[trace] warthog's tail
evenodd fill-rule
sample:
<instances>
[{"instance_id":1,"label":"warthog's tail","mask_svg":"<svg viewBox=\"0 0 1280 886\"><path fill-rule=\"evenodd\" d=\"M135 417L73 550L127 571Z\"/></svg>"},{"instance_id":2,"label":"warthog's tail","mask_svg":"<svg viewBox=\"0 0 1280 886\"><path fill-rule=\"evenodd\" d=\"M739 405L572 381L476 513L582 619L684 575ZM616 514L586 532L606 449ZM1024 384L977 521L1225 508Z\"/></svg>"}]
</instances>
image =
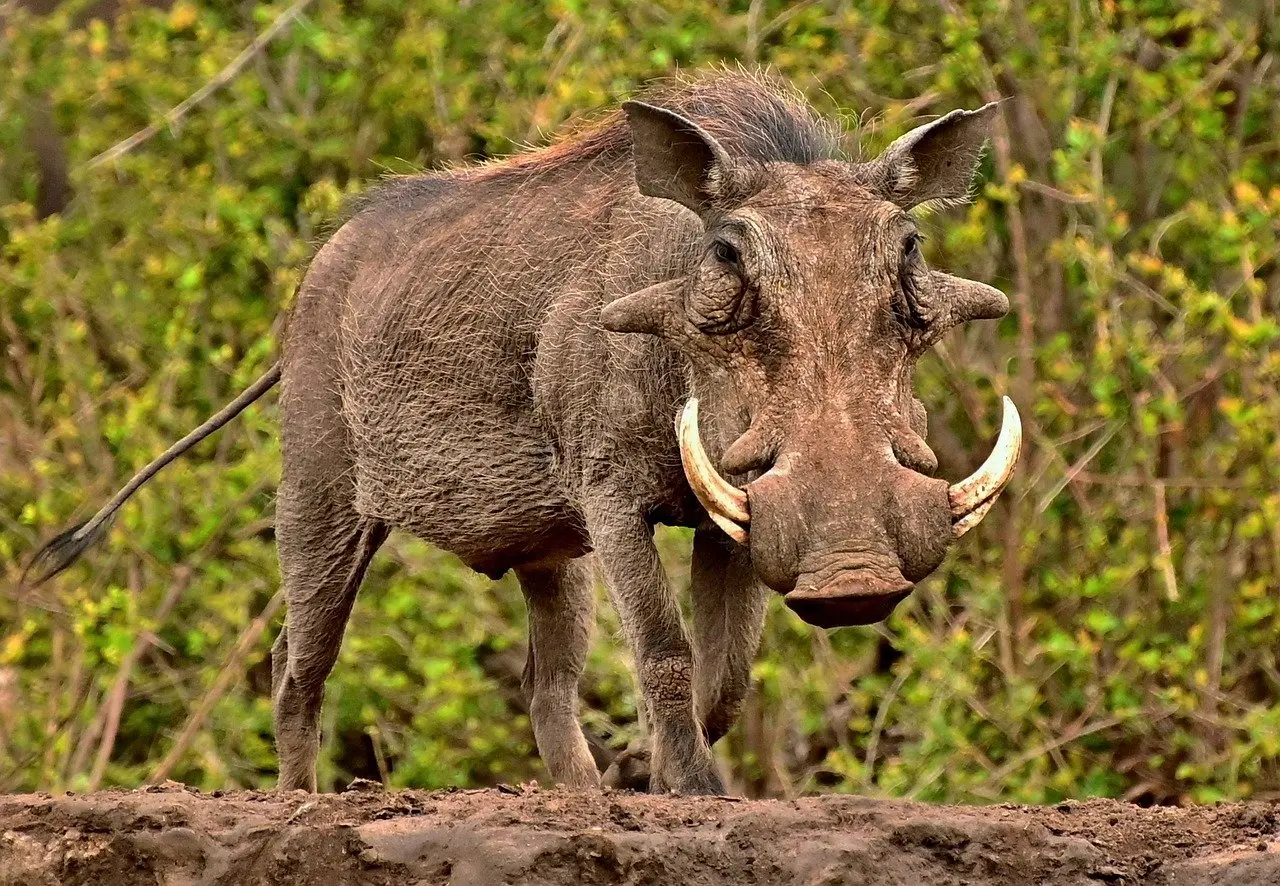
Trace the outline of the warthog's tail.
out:
<instances>
[{"instance_id":1,"label":"warthog's tail","mask_svg":"<svg viewBox=\"0 0 1280 886\"><path fill-rule=\"evenodd\" d=\"M67 568L90 546L102 536L119 508L143 485L170 463L229 422L278 383L281 377L281 366L278 362L237 397L143 468L105 505L90 519L59 534L38 550L25 568L19 582L19 587L26 586L28 574L39 573L33 584L38 585Z\"/></svg>"}]
</instances>

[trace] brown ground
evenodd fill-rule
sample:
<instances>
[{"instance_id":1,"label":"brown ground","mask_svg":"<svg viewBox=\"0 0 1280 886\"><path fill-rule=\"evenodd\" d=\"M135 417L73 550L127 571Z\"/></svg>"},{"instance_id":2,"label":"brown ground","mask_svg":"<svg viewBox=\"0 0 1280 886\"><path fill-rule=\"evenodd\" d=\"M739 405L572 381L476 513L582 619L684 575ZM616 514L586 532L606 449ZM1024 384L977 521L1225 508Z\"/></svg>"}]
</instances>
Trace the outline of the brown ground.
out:
<instances>
[{"instance_id":1,"label":"brown ground","mask_svg":"<svg viewBox=\"0 0 1280 886\"><path fill-rule=\"evenodd\" d=\"M73 796L23 795L0 797L0 886L59 884L280 884L452 884L458 886L513 884L882 884L1015 884L1143 884L1253 886L1280 884L1280 805L1259 803L1185 809L1143 809L1108 801L1072 802L1053 807L945 807L834 796L787 801L670 798L622 793L576 794L532 788L427 793L358 791L337 795L246 793L207 795L170 784L160 788Z\"/></svg>"}]
</instances>

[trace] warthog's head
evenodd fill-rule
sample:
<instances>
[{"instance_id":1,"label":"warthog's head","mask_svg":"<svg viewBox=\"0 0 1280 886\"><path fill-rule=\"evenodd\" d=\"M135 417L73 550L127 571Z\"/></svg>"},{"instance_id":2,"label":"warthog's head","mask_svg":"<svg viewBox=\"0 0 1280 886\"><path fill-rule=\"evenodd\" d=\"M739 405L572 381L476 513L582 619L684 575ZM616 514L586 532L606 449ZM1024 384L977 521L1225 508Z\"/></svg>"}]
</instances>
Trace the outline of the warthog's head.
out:
<instances>
[{"instance_id":1,"label":"warthog's head","mask_svg":"<svg viewBox=\"0 0 1280 886\"><path fill-rule=\"evenodd\" d=\"M1006 400L1004 426L993 453L973 476L953 486L933 477L937 460L924 439L927 414L911 390L914 364L946 331L968 320L1002 317L1009 309L1005 295L993 287L928 269L921 255L919 233L909 210L922 204L966 198L995 107L953 112L905 135L872 162L751 163L733 158L708 132L680 114L642 103L627 103L638 187L643 194L677 201L701 216L705 229L700 259L688 275L652 286L606 305L601 321L609 331L657 334L690 359L708 423L729 431L718 467L703 449L696 398L689 401L677 422L686 478L715 523L750 550L754 570L807 622L826 627L879 621L941 562L951 542L981 520L1007 481L1019 453L1021 434L1016 409ZM751 481L735 486L725 474Z\"/></svg>"}]
</instances>

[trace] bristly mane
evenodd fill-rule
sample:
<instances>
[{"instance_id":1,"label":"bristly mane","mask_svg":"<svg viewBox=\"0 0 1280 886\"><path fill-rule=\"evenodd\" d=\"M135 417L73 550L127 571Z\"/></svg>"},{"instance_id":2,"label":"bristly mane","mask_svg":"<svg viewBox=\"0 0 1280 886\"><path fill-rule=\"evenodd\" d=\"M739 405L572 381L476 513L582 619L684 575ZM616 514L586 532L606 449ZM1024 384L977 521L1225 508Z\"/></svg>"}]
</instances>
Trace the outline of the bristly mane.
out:
<instances>
[{"instance_id":1,"label":"bristly mane","mask_svg":"<svg viewBox=\"0 0 1280 886\"><path fill-rule=\"evenodd\" d=\"M760 71L716 70L688 76L677 76L654 83L635 96L639 99L686 115L701 125L735 158L754 163L787 162L802 165L843 156L840 128L819 117L795 90L780 79ZM469 180L536 177L576 164L590 164L604 171L617 169L630 160L630 131L621 110L613 110L597 121L570 128L551 145L480 164L418 174L387 177L380 185L353 199L344 215L349 218L374 208L409 209L440 194L453 183Z\"/></svg>"}]
</instances>

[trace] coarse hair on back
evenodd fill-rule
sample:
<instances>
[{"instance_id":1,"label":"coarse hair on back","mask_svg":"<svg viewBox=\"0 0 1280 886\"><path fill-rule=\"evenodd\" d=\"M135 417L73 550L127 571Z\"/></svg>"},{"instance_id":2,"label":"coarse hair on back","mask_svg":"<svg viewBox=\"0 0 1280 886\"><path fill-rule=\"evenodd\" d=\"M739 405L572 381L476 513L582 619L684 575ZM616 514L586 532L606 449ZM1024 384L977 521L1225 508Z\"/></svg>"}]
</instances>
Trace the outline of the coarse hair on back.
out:
<instances>
[{"instance_id":1,"label":"coarse hair on back","mask_svg":"<svg viewBox=\"0 0 1280 886\"><path fill-rule=\"evenodd\" d=\"M723 146L732 158L755 165L777 162L805 165L822 160L845 157L840 127L822 118L793 86L765 70L724 66L689 74L678 74L648 83L634 98L680 113L698 123ZM589 166L603 176L630 170L631 134L624 114L616 108L599 117L568 125L551 144L489 161L416 174L389 176L377 186L350 200L343 215L347 219L371 210L410 211L440 196L453 185L468 181L511 179L516 182L549 175L566 168Z\"/></svg>"}]
</instances>

